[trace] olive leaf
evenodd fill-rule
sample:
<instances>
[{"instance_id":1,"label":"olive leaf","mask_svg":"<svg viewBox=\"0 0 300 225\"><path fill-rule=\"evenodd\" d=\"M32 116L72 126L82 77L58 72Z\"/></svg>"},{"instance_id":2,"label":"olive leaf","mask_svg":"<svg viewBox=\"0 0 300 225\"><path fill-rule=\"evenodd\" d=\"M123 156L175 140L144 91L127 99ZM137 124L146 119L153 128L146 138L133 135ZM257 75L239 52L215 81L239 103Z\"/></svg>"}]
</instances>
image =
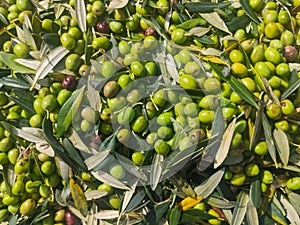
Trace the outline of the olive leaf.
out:
<instances>
[{"instance_id":1,"label":"olive leaf","mask_svg":"<svg viewBox=\"0 0 300 225\"><path fill-rule=\"evenodd\" d=\"M291 203L299 216L300 213L300 195L294 192L289 192L291 193L288 193L287 197L290 203Z\"/></svg>"},{"instance_id":2,"label":"olive leaf","mask_svg":"<svg viewBox=\"0 0 300 225\"><path fill-rule=\"evenodd\" d=\"M122 204L121 211L122 212L124 212L126 208L133 196L136 190L136 188L137 182L135 182L133 186L132 184L132 189L128 191L125 192Z\"/></svg>"},{"instance_id":3,"label":"olive leaf","mask_svg":"<svg viewBox=\"0 0 300 225\"><path fill-rule=\"evenodd\" d=\"M25 43L29 45L33 50L37 50L37 46L35 41L34 38L30 32L28 28L24 23L23 26L23 30L25 39Z\"/></svg>"},{"instance_id":4,"label":"olive leaf","mask_svg":"<svg viewBox=\"0 0 300 225\"><path fill-rule=\"evenodd\" d=\"M180 222L181 215L181 211L177 208L179 207L176 207L172 209L170 213L169 220L169 224L172 225L178 225Z\"/></svg>"},{"instance_id":5,"label":"olive leaf","mask_svg":"<svg viewBox=\"0 0 300 225\"><path fill-rule=\"evenodd\" d=\"M222 168L213 174L207 179L199 185L198 186L194 188L194 190L197 195L197 196L201 196L205 199L206 198L212 193L213 193L214 189L218 186L224 174L225 170L224 166L223 168Z\"/></svg>"},{"instance_id":6,"label":"olive leaf","mask_svg":"<svg viewBox=\"0 0 300 225\"><path fill-rule=\"evenodd\" d=\"M254 207L258 209L261 205L262 201L261 192L261 184L260 177L254 177L251 182L249 196L250 194L250 201Z\"/></svg>"},{"instance_id":7,"label":"olive leaf","mask_svg":"<svg viewBox=\"0 0 300 225\"><path fill-rule=\"evenodd\" d=\"M73 120L73 118L80 106L84 94L85 86L84 86L72 93L71 97L64 103L59 112L57 122L57 137L62 137L66 131L67 131Z\"/></svg>"},{"instance_id":8,"label":"olive leaf","mask_svg":"<svg viewBox=\"0 0 300 225\"><path fill-rule=\"evenodd\" d=\"M8 25L9 23L9 22L4 15L0 12L0 20L3 24Z\"/></svg>"},{"instance_id":9,"label":"olive leaf","mask_svg":"<svg viewBox=\"0 0 300 225\"><path fill-rule=\"evenodd\" d=\"M280 129L276 128L275 128L273 132L273 134L275 142L278 152L280 158L284 166L287 166L289 159L290 152L289 141L287 136L285 132Z\"/></svg>"},{"instance_id":10,"label":"olive leaf","mask_svg":"<svg viewBox=\"0 0 300 225\"><path fill-rule=\"evenodd\" d=\"M217 151L215 158L214 167L215 169L219 167L223 162L225 160L230 148L235 126L236 122L236 116L228 126L226 130L223 135L221 143L219 148Z\"/></svg>"},{"instance_id":11,"label":"olive leaf","mask_svg":"<svg viewBox=\"0 0 300 225\"><path fill-rule=\"evenodd\" d=\"M192 197L194 198L196 197L196 193L195 192L188 182L181 176L178 174L174 174L173 176L168 179L178 188L178 190L182 192L184 196L188 197Z\"/></svg>"},{"instance_id":12,"label":"olive leaf","mask_svg":"<svg viewBox=\"0 0 300 225\"><path fill-rule=\"evenodd\" d=\"M94 214L94 217L101 220L108 219L114 219L119 217L119 211L117 210L100 210L99 212Z\"/></svg>"},{"instance_id":13,"label":"olive leaf","mask_svg":"<svg viewBox=\"0 0 300 225\"><path fill-rule=\"evenodd\" d=\"M288 220L289 218L290 223L293 224L300 224L300 219L298 214L295 208L294 209L294 205L290 203L284 195L280 195L279 200L281 202L285 209L287 213L287 215L286 216Z\"/></svg>"},{"instance_id":14,"label":"olive leaf","mask_svg":"<svg viewBox=\"0 0 300 225\"><path fill-rule=\"evenodd\" d=\"M283 100L287 98L293 93L300 87L300 80L299 78L296 82L291 85L283 92L281 96L281 100Z\"/></svg>"},{"instance_id":15,"label":"olive leaf","mask_svg":"<svg viewBox=\"0 0 300 225\"><path fill-rule=\"evenodd\" d=\"M145 192L142 188L141 190L136 191L132 197L130 201L125 210L125 212L130 212L134 210L134 208L136 208L143 200L145 196Z\"/></svg>"},{"instance_id":16,"label":"olive leaf","mask_svg":"<svg viewBox=\"0 0 300 225\"><path fill-rule=\"evenodd\" d=\"M22 79L20 79L16 77L2 77L4 78L0 78L0 84L2 84L9 87L24 89L28 89L30 88L30 84L25 81Z\"/></svg>"},{"instance_id":17,"label":"olive leaf","mask_svg":"<svg viewBox=\"0 0 300 225\"><path fill-rule=\"evenodd\" d=\"M75 205L78 210L85 216L87 215L88 211L88 205L87 200L85 196L81 187L76 183L74 179L71 178L70 181L70 187L71 195L73 199Z\"/></svg>"},{"instance_id":18,"label":"olive leaf","mask_svg":"<svg viewBox=\"0 0 300 225\"><path fill-rule=\"evenodd\" d=\"M19 64L24 66L28 68L33 70L37 70L38 67L40 63L40 61L32 59L28 59L19 58L15 59L15 62L19 63Z\"/></svg>"},{"instance_id":19,"label":"olive leaf","mask_svg":"<svg viewBox=\"0 0 300 225\"><path fill-rule=\"evenodd\" d=\"M205 44L209 43L208 44L212 43L212 41L209 37L204 34L208 34L206 33L210 32L210 28L202 27L195 27L189 30L189 32L190 35L193 35L197 37L199 37L195 39L199 41L202 43L207 43Z\"/></svg>"},{"instance_id":20,"label":"olive leaf","mask_svg":"<svg viewBox=\"0 0 300 225\"><path fill-rule=\"evenodd\" d=\"M119 9L124 7L128 4L129 0L111 0L107 8L109 10Z\"/></svg>"},{"instance_id":21,"label":"olive leaf","mask_svg":"<svg viewBox=\"0 0 300 225\"><path fill-rule=\"evenodd\" d=\"M253 21L258 24L259 23L261 22L258 19L258 18L254 12L248 0L241 0L240 3L245 12L251 19Z\"/></svg>"},{"instance_id":22,"label":"olive leaf","mask_svg":"<svg viewBox=\"0 0 300 225\"><path fill-rule=\"evenodd\" d=\"M87 94L91 107L97 111L100 111L101 105L100 93L92 86L90 82L91 80L91 76L89 76L87 85L87 89L88 93Z\"/></svg>"},{"instance_id":23,"label":"olive leaf","mask_svg":"<svg viewBox=\"0 0 300 225\"><path fill-rule=\"evenodd\" d=\"M189 13L203 13L212 12L217 8L221 8L219 9L225 8L232 4L232 2L224 2L220 3L210 2L189 2L185 4L184 3L184 7L188 10Z\"/></svg>"},{"instance_id":24,"label":"olive leaf","mask_svg":"<svg viewBox=\"0 0 300 225\"><path fill-rule=\"evenodd\" d=\"M179 74L177 69L176 68L176 64L174 59L172 55L171 54L167 54L165 63L166 67L167 70L170 75L174 80L175 81L178 83L179 81Z\"/></svg>"},{"instance_id":25,"label":"olive leaf","mask_svg":"<svg viewBox=\"0 0 300 225\"><path fill-rule=\"evenodd\" d=\"M16 62L17 57L16 55L4 52L0 52L0 61L2 62L8 67L16 72L25 73L29 73L33 74L35 72L32 69L22 65Z\"/></svg>"},{"instance_id":26,"label":"olive leaf","mask_svg":"<svg viewBox=\"0 0 300 225\"><path fill-rule=\"evenodd\" d=\"M207 203L210 205L218 208L227 209L233 208L235 206L235 202L231 201L226 200L228 199L223 198L219 198L212 196L210 196L209 198L208 196Z\"/></svg>"},{"instance_id":27,"label":"olive leaf","mask_svg":"<svg viewBox=\"0 0 300 225\"><path fill-rule=\"evenodd\" d=\"M84 0L76 0L74 1L75 5L75 12L79 27L80 28L82 32L86 32L87 27L86 22L86 8Z\"/></svg>"},{"instance_id":28,"label":"olive leaf","mask_svg":"<svg viewBox=\"0 0 300 225\"><path fill-rule=\"evenodd\" d=\"M269 152L270 155L272 159L276 166L277 166L276 153L273 138L272 139L271 127L267 118L264 112L262 112L262 123L265 139L266 140Z\"/></svg>"},{"instance_id":29,"label":"olive leaf","mask_svg":"<svg viewBox=\"0 0 300 225\"><path fill-rule=\"evenodd\" d=\"M84 161L89 171L90 170L91 170L95 168L96 167L106 159L110 152L109 150L105 150L107 151L102 151L91 156Z\"/></svg>"},{"instance_id":30,"label":"olive leaf","mask_svg":"<svg viewBox=\"0 0 300 225\"><path fill-rule=\"evenodd\" d=\"M246 15L242 15L242 16L231 18L233 19L226 23L226 24L229 30L233 33L237 31L239 29L243 29L251 22L250 18Z\"/></svg>"},{"instance_id":31,"label":"olive leaf","mask_svg":"<svg viewBox=\"0 0 300 225\"><path fill-rule=\"evenodd\" d=\"M120 181L113 177L107 173L99 170L100 171L92 172L91 172L94 177L99 180L110 185L110 186L124 190L130 190L132 189L128 187Z\"/></svg>"},{"instance_id":32,"label":"olive leaf","mask_svg":"<svg viewBox=\"0 0 300 225\"><path fill-rule=\"evenodd\" d=\"M30 90L33 90L38 80L41 79L45 78L48 74L55 66L55 65L59 63L62 58L67 54L68 54L69 50L68 50L62 46L59 46L48 54L42 61L37 69L35 77L33 81L33 83Z\"/></svg>"},{"instance_id":33,"label":"olive leaf","mask_svg":"<svg viewBox=\"0 0 300 225\"><path fill-rule=\"evenodd\" d=\"M87 201L95 200L103 197L108 195L108 192L96 190L91 190L89 191L88 191L84 193Z\"/></svg>"},{"instance_id":34,"label":"olive leaf","mask_svg":"<svg viewBox=\"0 0 300 225\"><path fill-rule=\"evenodd\" d=\"M223 31L229 34L231 34L231 33L223 20L217 12L212 12L210 13L200 13L200 16L210 24L218 29Z\"/></svg>"},{"instance_id":35,"label":"olive leaf","mask_svg":"<svg viewBox=\"0 0 300 225\"><path fill-rule=\"evenodd\" d=\"M26 100L21 98L22 97L15 97L11 95L8 95L8 98L12 100L17 104L27 111L28 112L33 115L34 113L35 115L35 112L32 106L32 103L27 101Z\"/></svg>"},{"instance_id":36,"label":"olive leaf","mask_svg":"<svg viewBox=\"0 0 300 225\"><path fill-rule=\"evenodd\" d=\"M247 210L247 206L249 202L249 195L243 191L242 191L238 194L237 199L236 206L234 207L232 220L231 224L234 225L241 225L243 221Z\"/></svg>"},{"instance_id":37,"label":"olive leaf","mask_svg":"<svg viewBox=\"0 0 300 225\"><path fill-rule=\"evenodd\" d=\"M259 225L259 219L257 209L253 206L251 202L249 201L247 205L247 208L246 217L249 225Z\"/></svg>"},{"instance_id":38,"label":"olive leaf","mask_svg":"<svg viewBox=\"0 0 300 225\"><path fill-rule=\"evenodd\" d=\"M280 210L276 204L275 205L274 201L275 200L271 201L269 209L267 212L268 214L272 219L280 224L284 224L285 225L289 224L287 220L286 219L286 215L283 214L282 210ZM282 207L281 205L280 207ZM274 200L274 197L273 198Z\"/></svg>"},{"instance_id":39,"label":"olive leaf","mask_svg":"<svg viewBox=\"0 0 300 225\"><path fill-rule=\"evenodd\" d=\"M155 154L154 159L153 157L153 162L151 166L150 173L150 185L152 190L155 190L157 186L160 181L161 176L162 172L162 164L164 157L163 155L159 154Z\"/></svg>"}]
</instances>

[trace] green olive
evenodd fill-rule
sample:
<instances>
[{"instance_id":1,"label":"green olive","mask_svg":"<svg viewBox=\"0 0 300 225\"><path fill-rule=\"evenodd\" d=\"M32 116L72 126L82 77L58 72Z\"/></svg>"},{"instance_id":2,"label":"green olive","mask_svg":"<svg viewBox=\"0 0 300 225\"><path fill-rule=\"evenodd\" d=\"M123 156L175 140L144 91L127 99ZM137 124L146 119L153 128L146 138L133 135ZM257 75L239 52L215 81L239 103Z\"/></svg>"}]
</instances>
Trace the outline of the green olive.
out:
<instances>
[{"instance_id":1,"label":"green olive","mask_svg":"<svg viewBox=\"0 0 300 225\"><path fill-rule=\"evenodd\" d=\"M21 215L26 216L27 216L33 213L35 209L36 205L36 202L32 199L26 199L21 205L19 211Z\"/></svg>"},{"instance_id":2,"label":"green olive","mask_svg":"<svg viewBox=\"0 0 300 225\"><path fill-rule=\"evenodd\" d=\"M288 187L291 191L292 190L296 191L300 189L300 177L293 177L289 179L286 183L287 189Z\"/></svg>"}]
</instances>

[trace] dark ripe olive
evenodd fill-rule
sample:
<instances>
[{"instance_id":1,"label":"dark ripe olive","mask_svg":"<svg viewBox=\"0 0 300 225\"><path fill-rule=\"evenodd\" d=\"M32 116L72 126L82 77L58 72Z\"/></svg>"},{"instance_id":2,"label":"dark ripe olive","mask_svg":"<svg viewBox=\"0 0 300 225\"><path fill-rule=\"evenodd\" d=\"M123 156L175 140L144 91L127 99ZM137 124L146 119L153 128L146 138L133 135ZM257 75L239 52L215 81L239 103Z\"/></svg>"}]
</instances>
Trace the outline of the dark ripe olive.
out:
<instances>
[{"instance_id":1,"label":"dark ripe olive","mask_svg":"<svg viewBox=\"0 0 300 225\"><path fill-rule=\"evenodd\" d=\"M109 25L108 23L104 21L101 21L97 23L96 26L96 30L100 33L109 33L110 31Z\"/></svg>"},{"instance_id":2,"label":"dark ripe olive","mask_svg":"<svg viewBox=\"0 0 300 225\"><path fill-rule=\"evenodd\" d=\"M119 90L119 84L115 81L110 81L106 83L103 89L103 93L105 97L110 98L112 98L116 96Z\"/></svg>"},{"instance_id":3,"label":"dark ripe olive","mask_svg":"<svg viewBox=\"0 0 300 225\"><path fill-rule=\"evenodd\" d=\"M66 76L62 82L62 84L63 88L68 89L73 89L75 87L76 83L75 77L73 76L67 76L67 78Z\"/></svg>"},{"instance_id":4,"label":"dark ripe olive","mask_svg":"<svg viewBox=\"0 0 300 225\"><path fill-rule=\"evenodd\" d=\"M145 33L144 31L145 36L155 36L156 34L156 32L152 27L148 27L145 31Z\"/></svg>"},{"instance_id":5,"label":"dark ripe olive","mask_svg":"<svg viewBox=\"0 0 300 225\"><path fill-rule=\"evenodd\" d=\"M296 48L293 46L285 46L284 51L284 56L288 62L294 62L296 61L298 56L298 52Z\"/></svg>"},{"instance_id":6,"label":"dark ripe olive","mask_svg":"<svg viewBox=\"0 0 300 225\"><path fill-rule=\"evenodd\" d=\"M65 219L66 225L76 225L74 224L78 225L81 224L81 223L77 217L69 210L68 209L65 213Z\"/></svg>"}]
</instances>

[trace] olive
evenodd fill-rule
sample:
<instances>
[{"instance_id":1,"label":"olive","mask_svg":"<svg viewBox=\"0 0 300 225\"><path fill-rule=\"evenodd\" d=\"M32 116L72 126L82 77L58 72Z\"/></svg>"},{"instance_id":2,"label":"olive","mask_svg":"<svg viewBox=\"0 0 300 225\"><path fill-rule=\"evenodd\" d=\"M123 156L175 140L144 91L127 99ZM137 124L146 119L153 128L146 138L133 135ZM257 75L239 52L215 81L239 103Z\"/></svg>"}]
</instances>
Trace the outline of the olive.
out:
<instances>
[{"instance_id":1,"label":"olive","mask_svg":"<svg viewBox=\"0 0 300 225\"><path fill-rule=\"evenodd\" d=\"M19 211L21 215L27 216L33 213L36 206L36 202L32 199L26 199L21 205Z\"/></svg>"},{"instance_id":2,"label":"olive","mask_svg":"<svg viewBox=\"0 0 300 225\"><path fill-rule=\"evenodd\" d=\"M90 107L86 107L81 111L81 115L83 119L92 124L93 124L97 123L100 117L98 112L92 108Z\"/></svg>"},{"instance_id":3,"label":"olive","mask_svg":"<svg viewBox=\"0 0 300 225\"><path fill-rule=\"evenodd\" d=\"M139 133L143 131L146 127L148 124L148 123L147 119L143 116L140 116L138 117L133 121L131 127L132 125L132 130L137 133Z\"/></svg>"},{"instance_id":4,"label":"olive","mask_svg":"<svg viewBox=\"0 0 300 225\"><path fill-rule=\"evenodd\" d=\"M106 34L110 32L109 24L105 21L101 21L97 23L96 26L96 30L100 33L106 33Z\"/></svg>"},{"instance_id":5,"label":"olive","mask_svg":"<svg viewBox=\"0 0 300 225\"><path fill-rule=\"evenodd\" d=\"M5 219L6 221L6 219L9 215L9 213L7 209L5 208L1 209L0 210L0 222L3 222Z\"/></svg>"},{"instance_id":6,"label":"olive","mask_svg":"<svg viewBox=\"0 0 300 225\"><path fill-rule=\"evenodd\" d=\"M109 184L103 183L99 185L97 189L97 190L107 192L109 194L113 192L113 189Z\"/></svg>"},{"instance_id":7,"label":"olive","mask_svg":"<svg viewBox=\"0 0 300 225\"><path fill-rule=\"evenodd\" d=\"M286 183L287 189L288 187L291 191L292 190L296 191L300 189L300 177L293 177L289 179Z\"/></svg>"},{"instance_id":8,"label":"olive","mask_svg":"<svg viewBox=\"0 0 300 225\"><path fill-rule=\"evenodd\" d=\"M285 46L284 48L284 52L283 55L289 63L290 62L295 62L297 60L298 54L298 50L293 46L287 45L289 46Z\"/></svg>"},{"instance_id":9,"label":"olive","mask_svg":"<svg viewBox=\"0 0 300 225\"><path fill-rule=\"evenodd\" d=\"M170 147L164 140L158 139L160 140L155 141L154 146L154 148L157 154L160 154L165 156L169 153L170 149Z\"/></svg>"},{"instance_id":10,"label":"olive","mask_svg":"<svg viewBox=\"0 0 300 225\"><path fill-rule=\"evenodd\" d=\"M244 184L246 180L246 175L243 173L237 173L233 174L233 175L230 181L232 185L236 186L240 186Z\"/></svg>"},{"instance_id":11,"label":"olive","mask_svg":"<svg viewBox=\"0 0 300 225\"><path fill-rule=\"evenodd\" d=\"M131 107L127 106L129 107L127 107L118 114L118 123L122 125L127 125L131 123L135 117L135 110Z\"/></svg>"},{"instance_id":12,"label":"olive","mask_svg":"<svg viewBox=\"0 0 300 225\"><path fill-rule=\"evenodd\" d=\"M269 118L276 120L280 118L282 114L282 112L281 107L274 103L270 103L272 104L267 105L266 109L266 113Z\"/></svg>"},{"instance_id":13,"label":"olive","mask_svg":"<svg viewBox=\"0 0 300 225\"><path fill-rule=\"evenodd\" d=\"M125 177L126 173L126 172L122 165L118 163L115 163L111 165L109 171L111 176L112 176L117 179L123 179Z\"/></svg>"},{"instance_id":14,"label":"olive","mask_svg":"<svg viewBox=\"0 0 300 225\"><path fill-rule=\"evenodd\" d=\"M116 96L119 91L119 84L115 81L110 81L106 83L103 89L103 93L105 97L110 98L112 98Z\"/></svg>"}]
</instances>

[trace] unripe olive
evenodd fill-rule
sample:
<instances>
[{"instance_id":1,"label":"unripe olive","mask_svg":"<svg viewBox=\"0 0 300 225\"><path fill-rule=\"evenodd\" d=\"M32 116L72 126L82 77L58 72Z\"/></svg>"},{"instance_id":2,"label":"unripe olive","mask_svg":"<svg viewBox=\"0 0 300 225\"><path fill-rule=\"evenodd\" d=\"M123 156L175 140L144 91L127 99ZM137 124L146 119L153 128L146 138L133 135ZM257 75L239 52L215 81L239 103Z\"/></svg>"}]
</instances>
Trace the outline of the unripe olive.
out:
<instances>
[{"instance_id":1,"label":"unripe olive","mask_svg":"<svg viewBox=\"0 0 300 225\"><path fill-rule=\"evenodd\" d=\"M289 179L286 183L287 188L289 188L291 190L295 191L300 190L300 177L293 177Z\"/></svg>"},{"instance_id":2,"label":"unripe olive","mask_svg":"<svg viewBox=\"0 0 300 225\"><path fill-rule=\"evenodd\" d=\"M36 202L32 199L28 199L24 201L21 205L19 211L21 215L27 216L33 213L36 206Z\"/></svg>"}]
</instances>

